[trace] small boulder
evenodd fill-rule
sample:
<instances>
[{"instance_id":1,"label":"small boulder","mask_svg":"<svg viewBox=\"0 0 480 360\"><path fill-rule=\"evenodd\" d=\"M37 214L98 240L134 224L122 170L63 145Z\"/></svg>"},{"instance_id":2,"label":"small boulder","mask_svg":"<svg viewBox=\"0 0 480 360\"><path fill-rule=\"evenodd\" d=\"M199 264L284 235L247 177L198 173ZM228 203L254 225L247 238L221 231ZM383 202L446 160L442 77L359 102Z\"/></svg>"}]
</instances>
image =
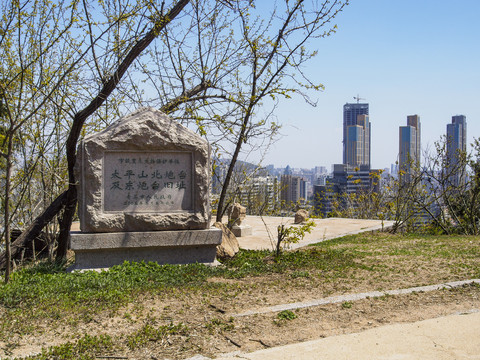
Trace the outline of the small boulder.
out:
<instances>
[{"instance_id":1,"label":"small boulder","mask_svg":"<svg viewBox=\"0 0 480 360\"><path fill-rule=\"evenodd\" d=\"M300 209L296 212L294 222L295 224L299 224L302 223L308 219L309 215L308 211L304 209Z\"/></svg>"},{"instance_id":2,"label":"small boulder","mask_svg":"<svg viewBox=\"0 0 480 360\"><path fill-rule=\"evenodd\" d=\"M246 216L246 207L243 206L239 203L235 203L232 207L229 214L229 225L230 227L234 225L241 225Z\"/></svg>"},{"instance_id":3,"label":"small boulder","mask_svg":"<svg viewBox=\"0 0 480 360\"><path fill-rule=\"evenodd\" d=\"M222 230L222 243L217 246L217 258L221 259L230 258L234 257L239 250L239 246L238 241L234 234L230 230L227 226L220 222L214 222L214 226Z\"/></svg>"}]
</instances>

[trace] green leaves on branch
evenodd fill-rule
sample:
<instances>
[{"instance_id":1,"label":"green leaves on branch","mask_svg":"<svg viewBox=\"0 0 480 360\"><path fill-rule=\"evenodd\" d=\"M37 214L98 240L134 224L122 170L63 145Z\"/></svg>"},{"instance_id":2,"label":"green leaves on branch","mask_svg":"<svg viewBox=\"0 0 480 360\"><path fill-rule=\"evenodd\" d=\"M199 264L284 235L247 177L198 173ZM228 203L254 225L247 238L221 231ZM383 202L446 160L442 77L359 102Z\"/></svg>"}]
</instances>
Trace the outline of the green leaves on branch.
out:
<instances>
[{"instance_id":1,"label":"green leaves on branch","mask_svg":"<svg viewBox=\"0 0 480 360\"><path fill-rule=\"evenodd\" d=\"M279 256L281 252L281 246L285 247L291 244L297 243L303 239L307 233L311 233L311 232L316 225L314 221L311 219L306 222L302 224L295 226L296 225L288 226L282 224L277 227L277 237L276 252L276 256Z\"/></svg>"}]
</instances>

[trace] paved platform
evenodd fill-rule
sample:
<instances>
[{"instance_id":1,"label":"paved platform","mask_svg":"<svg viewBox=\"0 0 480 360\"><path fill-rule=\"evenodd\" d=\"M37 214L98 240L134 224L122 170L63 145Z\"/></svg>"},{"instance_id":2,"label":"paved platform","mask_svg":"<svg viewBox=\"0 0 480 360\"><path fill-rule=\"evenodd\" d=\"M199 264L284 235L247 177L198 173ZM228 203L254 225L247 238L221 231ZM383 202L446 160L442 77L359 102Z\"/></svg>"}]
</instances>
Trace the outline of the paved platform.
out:
<instances>
[{"instance_id":1,"label":"paved platform","mask_svg":"<svg viewBox=\"0 0 480 360\"><path fill-rule=\"evenodd\" d=\"M326 219L314 219L316 226L313 228L311 233L306 234L305 238L300 242L296 244L292 244L290 248L294 249L327 240L347 235L371 231L380 231L388 228L393 225L394 221L369 220L337 218L328 218ZM246 249L257 250L266 249L271 251L274 247L277 236L277 226L283 224L287 226L295 225L293 217L271 217L247 216L242 224L248 225L252 227L252 235L237 238L240 248Z\"/></svg>"}]
</instances>

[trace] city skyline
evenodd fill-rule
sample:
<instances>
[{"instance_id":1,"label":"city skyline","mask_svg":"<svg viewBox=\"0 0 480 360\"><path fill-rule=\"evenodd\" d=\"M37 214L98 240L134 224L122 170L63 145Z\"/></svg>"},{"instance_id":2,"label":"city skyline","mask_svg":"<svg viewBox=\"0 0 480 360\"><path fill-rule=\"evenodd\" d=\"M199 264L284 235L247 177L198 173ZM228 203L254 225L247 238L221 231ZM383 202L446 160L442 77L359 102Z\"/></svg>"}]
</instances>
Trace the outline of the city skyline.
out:
<instances>
[{"instance_id":1,"label":"city skyline","mask_svg":"<svg viewBox=\"0 0 480 360\"><path fill-rule=\"evenodd\" d=\"M273 164L277 167L293 166L299 168L312 168L316 166L326 166L330 171L331 165L343 162L342 135L342 105L355 102L357 97L362 98L361 102L369 103L369 113L371 125L371 168L389 168L398 158L398 128L405 124L406 115L417 114L422 118L422 151L433 148L434 142L445 136L445 126L454 115L465 115L469 124L467 151L474 137L480 137L480 110L476 104L479 96L480 69L477 64L480 57L480 48L471 45L477 42L476 34L480 33L480 26L474 14L480 12L480 2L469 0L461 1L452 6L450 2L425 0L421 2L410 0L399 2L387 2L379 0L352 1L334 21L338 26L337 33L311 45L319 51L319 56L304 70L314 82L322 82L325 86L324 92L308 94L317 102L317 107L309 106L299 97L280 102L276 111L277 122L283 125L281 138L271 148L263 160L262 164ZM262 158L253 153L247 160L256 161Z\"/></svg>"}]
</instances>

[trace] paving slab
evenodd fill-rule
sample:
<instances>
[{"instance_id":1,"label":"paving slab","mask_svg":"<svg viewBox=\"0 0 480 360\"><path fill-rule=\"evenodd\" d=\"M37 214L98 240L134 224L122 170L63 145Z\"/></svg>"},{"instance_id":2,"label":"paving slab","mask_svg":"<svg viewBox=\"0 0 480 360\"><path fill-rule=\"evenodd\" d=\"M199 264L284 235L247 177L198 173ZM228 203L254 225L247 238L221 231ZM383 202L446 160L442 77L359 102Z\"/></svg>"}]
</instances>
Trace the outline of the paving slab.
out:
<instances>
[{"instance_id":1,"label":"paving slab","mask_svg":"<svg viewBox=\"0 0 480 360\"><path fill-rule=\"evenodd\" d=\"M298 243L290 246L291 249L302 247L315 243L347 235L365 232L381 231L390 228L394 222L390 221L337 218L328 218L326 219L314 219L316 226L313 228L311 233L307 233L304 239ZM271 217L247 216L242 224L248 225L252 227L252 235L240 237L237 238L240 248L252 250L273 250L277 236L277 227L282 224L286 226L294 226L294 217Z\"/></svg>"}]
</instances>

